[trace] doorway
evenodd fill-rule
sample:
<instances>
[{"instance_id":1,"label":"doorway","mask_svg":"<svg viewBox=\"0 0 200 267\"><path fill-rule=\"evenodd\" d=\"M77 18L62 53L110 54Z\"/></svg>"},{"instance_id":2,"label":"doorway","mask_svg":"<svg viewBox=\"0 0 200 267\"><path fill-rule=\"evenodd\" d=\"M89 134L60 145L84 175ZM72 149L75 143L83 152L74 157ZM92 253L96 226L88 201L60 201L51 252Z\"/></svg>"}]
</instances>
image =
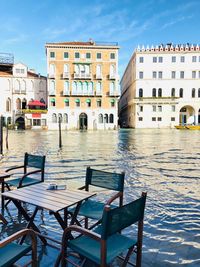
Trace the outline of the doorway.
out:
<instances>
[{"instance_id":1,"label":"doorway","mask_svg":"<svg viewBox=\"0 0 200 267\"><path fill-rule=\"evenodd\" d=\"M85 113L81 113L79 117L79 129L82 130L87 130L88 125L87 118L87 114Z\"/></svg>"}]
</instances>

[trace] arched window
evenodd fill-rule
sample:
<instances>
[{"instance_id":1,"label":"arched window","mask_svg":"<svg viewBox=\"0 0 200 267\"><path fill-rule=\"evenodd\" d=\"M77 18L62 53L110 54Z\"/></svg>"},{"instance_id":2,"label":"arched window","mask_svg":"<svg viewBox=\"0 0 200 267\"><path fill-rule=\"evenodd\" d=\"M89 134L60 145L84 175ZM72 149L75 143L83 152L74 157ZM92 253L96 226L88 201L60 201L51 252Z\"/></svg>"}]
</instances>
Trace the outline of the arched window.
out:
<instances>
[{"instance_id":1,"label":"arched window","mask_svg":"<svg viewBox=\"0 0 200 267\"><path fill-rule=\"evenodd\" d=\"M50 80L50 95L54 95L55 93L55 81L54 80Z\"/></svg>"},{"instance_id":2,"label":"arched window","mask_svg":"<svg viewBox=\"0 0 200 267\"><path fill-rule=\"evenodd\" d=\"M102 93L102 83L101 82L97 82L96 87L96 95L101 95Z\"/></svg>"},{"instance_id":3,"label":"arched window","mask_svg":"<svg viewBox=\"0 0 200 267\"><path fill-rule=\"evenodd\" d=\"M52 75L54 78L55 72L55 65L54 64L50 64L49 73L51 78Z\"/></svg>"},{"instance_id":4,"label":"arched window","mask_svg":"<svg viewBox=\"0 0 200 267\"><path fill-rule=\"evenodd\" d=\"M18 98L16 101L16 109L19 110L21 109L21 100Z\"/></svg>"},{"instance_id":5,"label":"arched window","mask_svg":"<svg viewBox=\"0 0 200 267\"><path fill-rule=\"evenodd\" d=\"M101 71L102 68L101 65L97 65L96 68L96 74L97 78L101 78L102 69Z\"/></svg>"},{"instance_id":6,"label":"arched window","mask_svg":"<svg viewBox=\"0 0 200 267\"><path fill-rule=\"evenodd\" d=\"M19 92L20 90L20 84L19 80L16 80L15 83L15 91Z\"/></svg>"},{"instance_id":7,"label":"arched window","mask_svg":"<svg viewBox=\"0 0 200 267\"><path fill-rule=\"evenodd\" d=\"M115 83L114 82L110 82L110 92L109 92L111 96L114 95L115 89Z\"/></svg>"},{"instance_id":8,"label":"arched window","mask_svg":"<svg viewBox=\"0 0 200 267\"><path fill-rule=\"evenodd\" d=\"M84 81L86 82L83 82L83 93L84 95L88 95L88 82Z\"/></svg>"},{"instance_id":9,"label":"arched window","mask_svg":"<svg viewBox=\"0 0 200 267\"><path fill-rule=\"evenodd\" d=\"M39 83L39 88L42 92L43 86L43 82L41 80Z\"/></svg>"},{"instance_id":10,"label":"arched window","mask_svg":"<svg viewBox=\"0 0 200 267\"><path fill-rule=\"evenodd\" d=\"M156 97L156 88L153 88L152 91L152 97Z\"/></svg>"},{"instance_id":11,"label":"arched window","mask_svg":"<svg viewBox=\"0 0 200 267\"><path fill-rule=\"evenodd\" d=\"M104 117L104 122L107 123L108 123L108 114L105 114Z\"/></svg>"},{"instance_id":12,"label":"arched window","mask_svg":"<svg viewBox=\"0 0 200 267\"><path fill-rule=\"evenodd\" d=\"M62 124L62 114L60 112L58 115L58 122L59 120Z\"/></svg>"},{"instance_id":13,"label":"arched window","mask_svg":"<svg viewBox=\"0 0 200 267\"><path fill-rule=\"evenodd\" d=\"M25 98L22 100L22 109L26 109L27 102Z\"/></svg>"},{"instance_id":14,"label":"arched window","mask_svg":"<svg viewBox=\"0 0 200 267\"><path fill-rule=\"evenodd\" d=\"M53 123L57 123L57 116L54 112L52 115L52 121Z\"/></svg>"},{"instance_id":15,"label":"arched window","mask_svg":"<svg viewBox=\"0 0 200 267\"><path fill-rule=\"evenodd\" d=\"M80 73L79 65L75 64L75 73L78 74Z\"/></svg>"},{"instance_id":16,"label":"arched window","mask_svg":"<svg viewBox=\"0 0 200 267\"><path fill-rule=\"evenodd\" d=\"M109 123L114 123L114 115L112 114L110 114L109 119Z\"/></svg>"},{"instance_id":17,"label":"arched window","mask_svg":"<svg viewBox=\"0 0 200 267\"><path fill-rule=\"evenodd\" d=\"M9 91L10 89L10 83L11 83L9 79L8 79L6 83L6 90Z\"/></svg>"},{"instance_id":18,"label":"arched window","mask_svg":"<svg viewBox=\"0 0 200 267\"><path fill-rule=\"evenodd\" d=\"M171 97L175 97L175 88L172 88L171 91Z\"/></svg>"},{"instance_id":19,"label":"arched window","mask_svg":"<svg viewBox=\"0 0 200 267\"><path fill-rule=\"evenodd\" d=\"M6 102L6 112L10 112L11 110L11 100L9 97Z\"/></svg>"},{"instance_id":20,"label":"arched window","mask_svg":"<svg viewBox=\"0 0 200 267\"><path fill-rule=\"evenodd\" d=\"M98 117L99 123L103 123L103 115L101 114L100 113Z\"/></svg>"},{"instance_id":21,"label":"arched window","mask_svg":"<svg viewBox=\"0 0 200 267\"><path fill-rule=\"evenodd\" d=\"M113 65L110 65L110 78L114 78L115 74L115 65L111 64Z\"/></svg>"},{"instance_id":22,"label":"arched window","mask_svg":"<svg viewBox=\"0 0 200 267\"><path fill-rule=\"evenodd\" d=\"M68 64L64 64L64 73L67 74L69 73L69 65Z\"/></svg>"},{"instance_id":23,"label":"arched window","mask_svg":"<svg viewBox=\"0 0 200 267\"><path fill-rule=\"evenodd\" d=\"M26 82L23 80L21 83L21 92L26 92Z\"/></svg>"},{"instance_id":24,"label":"arched window","mask_svg":"<svg viewBox=\"0 0 200 267\"><path fill-rule=\"evenodd\" d=\"M88 75L90 73L90 69L89 65L85 65L85 73Z\"/></svg>"},{"instance_id":25,"label":"arched window","mask_svg":"<svg viewBox=\"0 0 200 267\"><path fill-rule=\"evenodd\" d=\"M68 123L68 114L66 113L64 113L63 117L63 121L64 123Z\"/></svg>"},{"instance_id":26,"label":"arched window","mask_svg":"<svg viewBox=\"0 0 200 267\"><path fill-rule=\"evenodd\" d=\"M193 88L192 91L192 98L195 98L195 88Z\"/></svg>"},{"instance_id":27,"label":"arched window","mask_svg":"<svg viewBox=\"0 0 200 267\"><path fill-rule=\"evenodd\" d=\"M83 93L83 88L82 83L80 80L77 84L77 93L78 95L82 95Z\"/></svg>"},{"instance_id":28,"label":"arched window","mask_svg":"<svg viewBox=\"0 0 200 267\"><path fill-rule=\"evenodd\" d=\"M88 85L88 93L89 95L93 95L94 94L93 91L94 93L93 88L93 82L89 82Z\"/></svg>"},{"instance_id":29,"label":"arched window","mask_svg":"<svg viewBox=\"0 0 200 267\"><path fill-rule=\"evenodd\" d=\"M198 98L200 98L200 87L198 90Z\"/></svg>"},{"instance_id":30,"label":"arched window","mask_svg":"<svg viewBox=\"0 0 200 267\"><path fill-rule=\"evenodd\" d=\"M179 93L179 97L182 98L183 98L183 88L180 88Z\"/></svg>"},{"instance_id":31,"label":"arched window","mask_svg":"<svg viewBox=\"0 0 200 267\"><path fill-rule=\"evenodd\" d=\"M65 95L69 95L69 81L65 81L64 85L64 89L63 94Z\"/></svg>"},{"instance_id":32,"label":"arched window","mask_svg":"<svg viewBox=\"0 0 200 267\"><path fill-rule=\"evenodd\" d=\"M7 123L8 125L11 124L11 117L7 117Z\"/></svg>"},{"instance_id":33,"label":"arched window","mask_svg":"<svg viewBox=\"0 0 200 267\"><path fill-rule=\"evenodd\" d=\"M162 97L162 89L160 87L158 90L158 97Z\"/></svg>"},{"instance_id":34,"label":"arched window","mask_svg":"<svg viewBox=\"0 0 200 267\"><path fill-rule=\"evenodd\" d=\"M139 97L143 97L143 89L141 87L139 90Z\"/></svg>"},{"instance_id":35,"label":"arched window","mask_svg":"<svg viewBox=\"0 0 200 267\"><path fill-rule=\"evenodd\" d=\"M30 91L33 91L34 87L34 84L32 80L30 83Z\"/></svg>"},{"instance_id":36,"label":"arched window","mask_svg":"<svg viewBox=\"0 0 200 267\"><path fill-rule=\"evenodd\" d=\"M77 82L74 81L72 85L72 93L73 95L77 95Z\"/></svg>"}]
</instances>

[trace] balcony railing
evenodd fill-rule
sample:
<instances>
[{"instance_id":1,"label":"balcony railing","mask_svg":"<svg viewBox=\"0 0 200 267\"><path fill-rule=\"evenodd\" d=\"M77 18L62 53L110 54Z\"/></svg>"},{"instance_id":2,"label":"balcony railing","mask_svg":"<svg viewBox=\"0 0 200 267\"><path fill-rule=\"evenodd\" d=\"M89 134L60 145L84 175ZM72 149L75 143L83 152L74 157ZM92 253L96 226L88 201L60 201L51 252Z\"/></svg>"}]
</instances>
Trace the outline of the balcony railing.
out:
<instances>
[{"instance_id":1,"label":"balcony railing","mask_svg":"<svg viewBox=\"0 0 200 267\"><path fill-rule=\"evenodd\" d=\"M115 91L109 91L107 95L110 96L119 96L119 92Z\"/></svg>"},{"instance_id":2,"label":"balcony railing","mask_svg":"<svg viewBox=\"0 0 200 267\"><path fill-rule=\"evenodd\" d=\"M91 79L92 77L93 76L89 73L74 73L74 79Z\"/></svg>"},{"instance_id":3,"label":"balcony railing","mask_svg":"<svg viewBox=\"0 0 200 267\"><path fill-rule=\"evenodd\" d=\"M63 75L64 80L65 79L69 79L69 75L70 77L69 72L64 72Z\"/></svg>"},{"instance_id":4,"label":"balcony railing","mask_svg":"<svg viewBox=\"0 0 200 267\"><path fill-rule=\"evenodd\" d=\"M56 94L56 92L54 91L49 91L49 96L55 96Z\"/></svg>"},{"instance_id":5,"label":"balcony railing","mask_svg":"<svg viewBox=\"0 0 200 267\"><path fill-rule=\"evenodd\" d=\"M55 73L51 73L47 76L50 78L55 78Z\"/></svg>"},{"instance_id":6,"label":"balcony railing","mask_svg":"<svg viewBox=\"0 0 200 267\"><path fill-rule=\"evenodd\" d=\"M117 77L117 75L115 74L110 74L109 77L109 79L116 79Z\"/></svg>"},{"instance_id":7,"label":"balcony railing","mask_svg":"<svg viewBox=\"0 0 200 267\"><path fill-rule=\"evenodd\" d=\"M70 95L70 91L68 90L63 90L62 95L65 96L69 96Z\"/></svg>"},{"instance_id":8,"label":"balcony railing","mask_svg":"<svg viewBox=\"0 0 200 267\"><path fill-rule=\"evenodd\" d=\"M96 74L96 79L102 79L102 74L100 73L98 74Z\"/></svg>"}]
</instances>

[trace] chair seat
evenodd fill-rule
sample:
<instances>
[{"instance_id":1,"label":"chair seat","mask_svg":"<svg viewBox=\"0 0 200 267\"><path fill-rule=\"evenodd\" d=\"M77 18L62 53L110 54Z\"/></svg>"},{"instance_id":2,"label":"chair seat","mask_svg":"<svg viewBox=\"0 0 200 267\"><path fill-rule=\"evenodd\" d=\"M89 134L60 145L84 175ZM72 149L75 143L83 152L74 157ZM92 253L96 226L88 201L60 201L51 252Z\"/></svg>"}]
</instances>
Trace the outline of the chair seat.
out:
<instances>
[{"instance_id":1,"label":"chair seat","mask_svg":"<svg viewBox=\"0 0 200 267\"><path fill-rule=\"evenodd\" d=\"M106 203L99 202L95 200L88 199L88 200L83 203L80 208L78 215L87 217L93 219L100 220L102 217L103 211L105 204ZM75 209L76 208L71 208L73 209L69 209L69 213L70 212L74 213ZM116 208L116 206L114 205L109 206L112 208Z\"/></svg>"},{"instance_id":2,"label":"chair seat","mask_svg":"<svg viewBox=\"0 0 200 267\"><path fill-rule=\"evenodd\" d=\"M22 186L28 186L34 184L39 183L42 181L34 178L29 177L25 177L25 179L23 181ZM7 180L6 182L7 184L12 186L17 187L19 186L19 181L20 183L21 178L17 178L15 179Z\"/></svg>"},{"instance_id":3,"label":"chair seat","mask_svg":"<svg viewBox=\"0 0 200 267\"><path fill-rule=\"evenodd\" d=\"M68 246L73 250L85 257L88 258L98 264L100 264L100 242L97 241L89 237L85 236L81 236L77 238L70 241L69 240ZM126 236L119 234L115 234L113 235L107 239L107 252L106 263L109 264L113 261L115 257L122 253L131 247L131 246L136 245L136 241ZM100 232L100 228L98 226L98 229L94 232Z\"/></svg>"},{"instance_id":4,"label":"chair seat","mask_svg":"<svg viewBox=\"0 0 200 267\"><path fill-rule=\"evenodd\" d=\"M31 246L29 245L20 245L15 243L11 243L1 248L0 249L0 267L9 267L22 257L24 255L30 251L31 251Z\"/></svg>"}]
</instances>

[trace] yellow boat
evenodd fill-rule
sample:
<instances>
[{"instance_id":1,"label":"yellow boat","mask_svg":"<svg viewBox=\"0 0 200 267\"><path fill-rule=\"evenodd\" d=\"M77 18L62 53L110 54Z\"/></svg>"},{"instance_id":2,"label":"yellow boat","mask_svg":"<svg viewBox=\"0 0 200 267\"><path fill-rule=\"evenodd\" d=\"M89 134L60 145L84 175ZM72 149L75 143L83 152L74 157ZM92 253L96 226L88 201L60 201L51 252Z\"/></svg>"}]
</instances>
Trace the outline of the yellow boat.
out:
<instances>
[{"instance_id":1,"label":"yellow boat","mask_svg":"<svg viewBox=\"0 0 200 267\"><path fill-rule=\"evenodd\" d=\"M183 130L181 129L185 130L183 129L192 130L200 130L200 125L179 125L175 126L176 129L180 129Z\"/></svg>"}]
</instances>

